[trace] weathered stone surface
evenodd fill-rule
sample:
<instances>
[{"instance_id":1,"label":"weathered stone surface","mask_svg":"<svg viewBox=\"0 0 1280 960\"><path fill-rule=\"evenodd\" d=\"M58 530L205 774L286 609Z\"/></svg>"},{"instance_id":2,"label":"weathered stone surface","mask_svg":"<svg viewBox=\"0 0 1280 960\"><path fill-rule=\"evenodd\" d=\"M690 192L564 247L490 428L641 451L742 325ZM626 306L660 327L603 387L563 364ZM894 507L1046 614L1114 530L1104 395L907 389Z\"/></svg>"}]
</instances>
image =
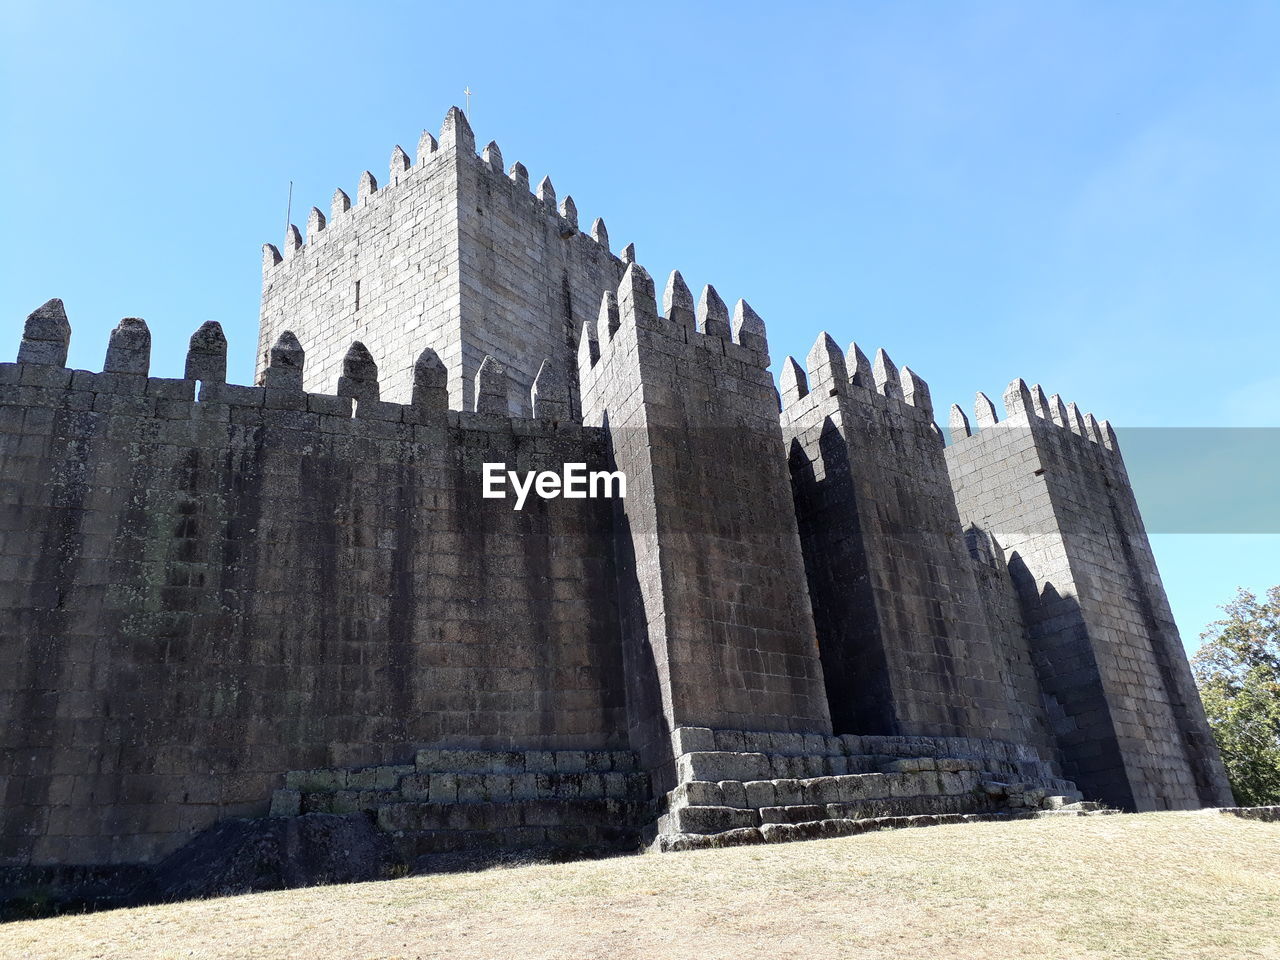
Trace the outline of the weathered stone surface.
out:
<instances>
[{"instance_id":1,"label":"weathered stone surface","mask_svg":"<svg viewBox=\"0 0 1280 960\"><path fill-rule=\"evenodd\" d=\"M27 316L17 358L18 363L65 366L69 347L71 328L61 299L53 298Z\"/></svg>"},{"instance_id":2,"label":"weathered stone surface","mask_svg":"<svg viewBox=\"0 0 1280 960\"><path fill-rule=\"evenodd\" d=\"M113 332L102 374L65 369L69 328L59 300L29 317L15 364L0 364L0 603L12 622L0 751L8 760L0 860L30 865L155 863L218 819L274 813L280 821L343 811L374 816L406 857L449 856L544 844L575 850L637 843L641 825L672 831L671 847L845 834L868 822L925 825L946 817L1075 812L1077 789L1131 809L1230 803L1110 425L1019 380L1005 392L1006 422L981 394L976 435L956 407L946 450L923 378L821 334L804 368L790 360L775 391L764 322L742 299L730 313L709 285L696 306L681 275L672 274L661 305L632 244L613 258L601 220L584 236L570 197L558 207L548 178L533 196L520 163L507 175L496 143L479 158L466 115L451 109L438 142L424 133L415 165L396 147L386 186L361 176L355 203L338 190L329 221L313 208L305 238L291 225L284 252L265 246L257 386L226 385L226 341L214 323L192 337L183 379L149 377L150 333L131 319ZM628 496L616 502L536 496L523 508L481 494L481 466L559 472L568 462L627 474ZM200 869L233 884L268 847L308 862L296 836L272 828L225 837L231 864ZM264 876L290 877L267 856Z\"/></svg>"},{"instance_id":3,"label":"weathered stone surface","mask_svg":"<svg viewBox=\"0 0 1280 960\"><path fill-rule=\"evenodd\" d=\"M682 808L673 812L673 826L676 832L710 834L721 833L727 830L757 826L758 815L755 811L732 807L690 807Z\"/></svg>"},{"instance_id":4,"label":"weathered stone surface","mask_svg":"<svg viewBox=\"0 0 1280 960\"><path fill-rule=\"evenodd\" d=\"M533 417L554 420L568 419L570 415L569 390L562 370L557 362L547 359L540 365L531 390L531 405Z\"/></svg>"},{"instance_id":5,"label":"weathered stone surface","mask_svg":"<svg viewBox=\"0 0 1280 960\"><path fill-rule=\"evenodd\" d=\"M294 392L302 390L305 352L297 338L290 330L284 330L269 351L269 364L263 372L262 385L268 389Z\"/></svg>"},{"instance_id":6,"label":"weathered stone surface","mask_svg":"<svg viewBox=\"0 0 1280 960\"><path fill-rule=\"evenodd\" d=\"M681 781L693 780L714 781L730 780L737 781L766 779L769 771L767 758L762 754L719 752L692 752L679 757L678 765Z\"/></svg>"},{"instance_id":7,"label":"weathered stone surface","mask_svg":"<svg viewBox=\"0 0 1280 960\"><path fill-rule=\"evenodd\" d=\"M1041 388L1016 379L1004 395L1011 419L997 426L993 407L979 394L979 433L954 443L945 453L962 523L971 531L989 531L1001 550L978 567L990 619L1006 621L1010 630L1026 634L1022 654L1011 641L1025 704L1039 689L1054 707L1055 742L1064 773L1088 795L1120 808L1144 810L1226 805L1232 800L1119 452L1098 439L1087 419L1056 395L1046 398Z\"/></svg>"},{"instance_id":8,"label":"weathered stone surface","mask_svg":"<svg viewBox=\"0 0 1280 960\"><path fill-rule=\"evenodd\" d=\"M710 729L698 727L678 727L672 734L672 749L675 756L680 756L687 753L713 751L717 749L713 733Z\"/></svg>"},{"instance_id":9,"label":"weathered stone surface","mask_svg":"<svg viewBox=\"0 0 1280 960\"><path fill-rule=\"evenodd\" d=\"M145 321L138 318L124 318L111 333L103 368L104 373L143 375L148 375L150 362L151 336Z\"/></svg>"},{"instance_id":10,"label":"weathered stone surface","mask_svg":"<svg viewBox=\"0 0 1280 960\"><path fill-rule=\"evenodd\" d=\"M226 820L204 832L159 863L146 886L142 899L187 899L234 895L246 892L389 878L403 872L404 866L389 837L377 830L366 815L310 814L302 817Z\"/></svg>"},{"instance_id":11,"label":"weathered stone surface","mask_svg":"<svg viewBox=\"0 0 1280 960\"><path fill-rule=\"evenodd\" d=\"M477 371L474 404L473 408L477 413L507 416L509 411L508 384L505 368L492 357L486 356Z\"/></svg>"},{"instance_id":12,"label":"weathered stone surface","mask_svg":"<svg viewBox=\"0 0 1280 960\"><path fill-rule=\"evenodd\" d=\"M837 731L900 730L905 733L956 736L991 733L1001 738L1029 740L1051 753L1054 741L1042 708L1020 623L992 623L976 570L965 544L942 445L930 417L905 402L899 370L881 349L870 371L863 352L842 359L832 339L821 337L809 359L827 389L809 391L798 365L784 367L784 390L783 431L788 445L797 513L817 623L824 677ZM1016 677L1021 685L997 682L1001 675ZM912 381L913 396L923 388ZM802 775L794 766L786 775Z\"/></svg>"},{"instance_id":13,"label":"weathered stone surface","mask_svg":"<svg viewBox=\"0 0 1280 960\"><path fill-rule=\"evenodd\" d=\"M300 815L302 796L301 791L290 789L273 791L269 815L273 817L288 817Z\"/></svg>"},{"instance_id":14,"label":"weathered stone surface","mask_svg":"<svg viewBox=\"0 0 1280 960\"><path fill-rule=\"evenodd\" d=\"M220 324L214 321L207 321L191 336L187 355L184 376L186 380L198 380L204 383L222 383L226 381L227 342Z\"/></svg>"},{"instance_id":15,"label":"weathered stone surface","mask_svg":"<svg viewBox=\"0 0 1280 960\"><path fill-rule=\"evenodd\" d=\"M363 407L364 401L378 401L380 397L377 365L366 346L359 341L354 341L348 349L343 361L343 372L337 383L337 395L345 397L351 397Z\"/></svg>"}]
</instances>

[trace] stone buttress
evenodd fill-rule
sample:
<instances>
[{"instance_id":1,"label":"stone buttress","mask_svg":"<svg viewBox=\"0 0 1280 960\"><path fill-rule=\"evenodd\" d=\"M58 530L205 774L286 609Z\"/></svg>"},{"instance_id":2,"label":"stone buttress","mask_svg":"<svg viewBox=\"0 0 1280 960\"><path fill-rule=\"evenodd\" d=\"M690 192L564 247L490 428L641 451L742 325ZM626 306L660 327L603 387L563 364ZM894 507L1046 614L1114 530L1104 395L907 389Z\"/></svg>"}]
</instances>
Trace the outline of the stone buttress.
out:
<instances>
[{"instance_id":1,"label":"stone buttress","mask_svg":"<svg viewBox=\"0 0 1280 960\"><path fill-rule=\"evenodd\" d=\"M681 727L828 734L830 725L794 518L777 504L786 502L788 490L763 323L742 301L732 322L714 290L697 317L685 282L674 273L665 298L665 315L658 313L653 282L641 265L630 264L615 295L604 294L597 326L585 328L578 353L585 423L605 430L616 466L627 474L628 493L616 520L620 604L632 740L663 791L675 785L671 732Z\"/></svg>"}]
</instances>

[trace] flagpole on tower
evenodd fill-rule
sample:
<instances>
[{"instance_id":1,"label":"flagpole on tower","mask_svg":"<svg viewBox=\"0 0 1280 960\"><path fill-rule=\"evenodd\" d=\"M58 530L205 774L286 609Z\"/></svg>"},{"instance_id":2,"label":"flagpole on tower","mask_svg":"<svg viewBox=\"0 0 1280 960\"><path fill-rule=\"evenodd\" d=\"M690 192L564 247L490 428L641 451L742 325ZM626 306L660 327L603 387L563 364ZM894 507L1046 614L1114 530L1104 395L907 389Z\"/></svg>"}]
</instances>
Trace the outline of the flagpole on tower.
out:
<instances>
[{"instance_id":1,"label":"flagpole on tower","mask_svg":"<svg viewBox=\"0 0 1280 960\"><path fill-rule=\"evenodd\" d=\"M472 91L470 90L469 85L463 91L466 98L466 107L465 111L468 121L470 121L470 111Z\"/></svg>"}]
</instances>

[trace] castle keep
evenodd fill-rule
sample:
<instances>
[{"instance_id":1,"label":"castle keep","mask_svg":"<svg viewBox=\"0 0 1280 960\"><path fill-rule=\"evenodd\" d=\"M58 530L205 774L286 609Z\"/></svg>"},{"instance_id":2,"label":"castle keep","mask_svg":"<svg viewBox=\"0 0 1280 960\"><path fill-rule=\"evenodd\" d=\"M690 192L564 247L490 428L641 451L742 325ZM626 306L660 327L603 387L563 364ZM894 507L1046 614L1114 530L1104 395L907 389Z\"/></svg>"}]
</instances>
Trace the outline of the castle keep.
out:
<instances>
[{"instance_id":1,"label":"castle keep","mask_svg":"<svg viewBox=\"0 0 1280 960\"><path fill-rule=\"evenodd\" d=\"M1016 379L997 406L979 393L975 426L954 406L944 440L925 381L887 356L819 336L804 366L787 357L775 390L764 322L744 300L731 309L710 285L696 299L676 272L660 296L630 247L614 256L601 220L583 234L573 203L488 146L478 155L466 118L456 107L412 159L397 146L384 186L366 171L353 201L344 193L265 253L257 384L226 384L226 342L216 322L195 331L181 378L151 377L148 325L128 318L113 331L101 373L65 368L71 327L57 299L28 317L15 363L0 365L0 797L0 885L137 884L234 818L298 826L339 820L372 831L397 862L422 867L441 854L488 848L660 849L779 840L1101 803L1135 811L1232 803L1110 425ZM524 472L578 463L627 475L625 499L529 499L522 509L481 495L485 462Z\"/></svg>"}]
</instances>

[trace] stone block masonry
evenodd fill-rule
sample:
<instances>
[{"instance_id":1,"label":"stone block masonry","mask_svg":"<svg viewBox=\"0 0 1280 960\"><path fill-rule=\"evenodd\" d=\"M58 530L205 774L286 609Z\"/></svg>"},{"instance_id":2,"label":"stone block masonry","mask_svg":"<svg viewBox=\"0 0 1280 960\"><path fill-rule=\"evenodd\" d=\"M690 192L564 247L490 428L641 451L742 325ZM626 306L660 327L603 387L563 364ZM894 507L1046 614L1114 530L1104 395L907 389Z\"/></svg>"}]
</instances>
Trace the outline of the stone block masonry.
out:
<instances>
[{"instance_id":1,"label":"stone block masonry","mask_svg":"<svg viewBox=\"0 0 1280 960\"><path fill-rule=\"evenodd\" d=\"M701 316L695 316L692 298L679 272L672 273L659 316L653 282L640 264L630 264L617 291L603 296L598 327L585 327L578 355L585 421L607 431L613 458L629 479L628 499L618 502L620 601L630 697L645 707L632 713L632 742L651 766L660 790L675 784L668 735L677 726L701 726L827 733L831 730L815 635L805 593L799 540L792 511L776 509L789 498L776 407L762 320L741 300L730 332L727 311L712 287L704 295Z\"/></svg>"},{"instance_id":2,"label":"stone block masonry","mask_svg":"<svg viewBox=\"0 0 1280 960\"><path fill-rule=\"evenodd\" d=\"M981 429L975 434L958 406L951 411L953 442L946 454L962 519L971 529L990 536L1005 557L1021 603L1033 657L1067 773L1087 791L1119 807L1143 810L1229 805L1230 793L1152 556L1111 425L1016 379L1004 394L1006 419L1000 422L993 403L979 393L975 410Z\"/></svg>"},{"instance_id":3,"label":"stone block masonry","mask_svg":"<svg viewBox=\"0 0 1280 960\"><path fill-rule=\"evenodd\" d=\"M577 424L449 412L432 385L444 372L432 355L419 362L415 402L402 405L301 391L302 360L282 336L263 388L197 382L148 377L146 325L128 320L113 334L105 373L26 363L0 365L0 454L5 482L0 507L0 561L5 569L0 625L3 638L3 863L119 863L151 860L223 816L267 813L267 800L288 768L412 761L414 744L611 748L625 743L625 703L619 656L608 501L533 499L521 513L481 497L480 464L494 457L526 469L557 468L565 461L605 462L602 434Z\"/></svg>"},{"instance_id":4,"label":"stone block masonry","mask_svg":"<svg viewBox=\"0 0 1280 960\"><path fill-rule=\"evenodd\" d=\"M113 331L101 373L66 369L71 326L57 299L28 316L15 363L0 366L0 898L38 880L37 901L80 891L89 903L123 902L122 877L179 880L224 845L362 843L380 869L485 849L684 849L1004 816L1231 804L1112 431L1077 409L1015 380L1004 423L981 395L976 435L957 408L945 446L923 378L821 335L803 368L788 357L775 390L764 321L741 299L732 311L710 285L696 299L676 271L661 296L630 245L614 256L601 220L582 233L575 204L488 145L478 154L466 117L455 108L412 158L397 146L384 186L370 173L277 247L266 246L255 386L226 384L227 342L216 322L194 332L181 379L151 376L148 325L128 317ZM626 497L485 497L484 463L524 476L583 470L625 476ZM352 865L332 846L277 866L279 876L319 876L299 863Z\"/></svg>"},{"instance_id":5,"label":"stone block masonry","mask_svg":"<svg viewBox=\"0 0 1280 960\"><path fill-rule=\"evenodd\" d=\"M313 208L305 235L291 227L282 252L269 244L264 250L258 373L266 369L268 348L287 327L308 345L307 389L325 389L335 382L346 349L354 338L363 341L382 368L386 400L407 401L414 359L426 346L434 349L448 368L450 393L469 404L480 363L489 355L503 366L511 385L511 414L528 416L530 389L543 360L550 357L569 372L582 324L593 317L603 290L616 288L625 264L610 252L604 222L596 220L588 234L579 230L576 206L568 195L557 206L556 191L547 177L531 192L528 171L518 162L505 172L498 144L490 143L479 156L466 116L455 107L447 115L438 141L424 131L414 163L399 146L393 151L388 179L381 187L372 172L363 173L354 204L341 189L335 193L330 217ZM576 377L570 377L568 402L574 414L578 409Z\"/></svg>"},{"instance_id":6,"label":"stone block masonry","mask_svg":"<svg viewBox=\"0 0 1280 960\"><path fill-rule=\"evenodd\" d=\"M1021 624L992 624L984 607L952 492L927 386L909 367L897 368L882 349L872 363L855 343L846 354L823 332L808 355L808 373L789 357L782 370L783 431L789 445L792 480L828 695L837 733L876 731L893 734L1015 737L1051 750L1052 742L1038 697L1013 684L1014 658L1004 646L1021 642Z\"/></svg>"}]
</instances>

